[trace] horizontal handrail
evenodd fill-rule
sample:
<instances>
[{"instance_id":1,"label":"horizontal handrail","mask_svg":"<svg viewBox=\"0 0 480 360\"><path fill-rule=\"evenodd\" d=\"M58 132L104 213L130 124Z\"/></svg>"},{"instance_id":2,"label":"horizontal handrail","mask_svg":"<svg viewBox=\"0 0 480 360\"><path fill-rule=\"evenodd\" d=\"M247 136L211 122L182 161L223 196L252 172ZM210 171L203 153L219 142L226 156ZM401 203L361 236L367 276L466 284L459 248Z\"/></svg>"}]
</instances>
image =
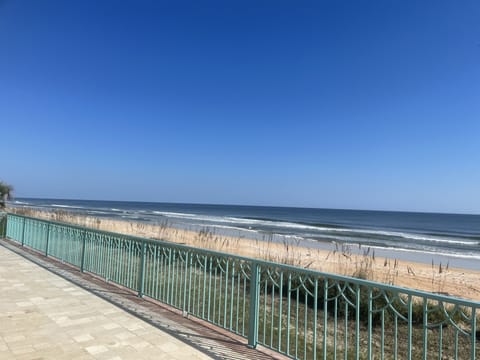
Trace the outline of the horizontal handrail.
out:
<instances>
[{"instance_id":1,"label":"horizontal handrail","mask_svg":"<svg viewBox=\"0 0 480 360\"><path fill-rule=\"evenodd\" d=\"M228 255L229 257L244 261L256 262L257 264L269 267L276 267L286 270L292 270L309 275L314 275L352 283L361 286L374 286L380 289L387 290L397 290L403 293L418 297L427 297L433 300L450 302L454 298L460 305L471 306L476 306L480 308L480 302L464 299L458 297L439 294L399 286L395 286L373 281L311 269L307 269L290 265L273 262L261 259L252 258L218 251L199 248L183 244L179 244L166 240L145 238L128 234L118 233L97 229L89 228L77 225L67 223L36 218L28 216L10 213L7 214L33 220L47 224L53 224L70 227L75 229L92 231L110 236L121 236L136 241L141 242L145 241L148 244L158 244L183 250L195 250L196 252L218 256L224 256Z\"/></svg>"}]
</instances>

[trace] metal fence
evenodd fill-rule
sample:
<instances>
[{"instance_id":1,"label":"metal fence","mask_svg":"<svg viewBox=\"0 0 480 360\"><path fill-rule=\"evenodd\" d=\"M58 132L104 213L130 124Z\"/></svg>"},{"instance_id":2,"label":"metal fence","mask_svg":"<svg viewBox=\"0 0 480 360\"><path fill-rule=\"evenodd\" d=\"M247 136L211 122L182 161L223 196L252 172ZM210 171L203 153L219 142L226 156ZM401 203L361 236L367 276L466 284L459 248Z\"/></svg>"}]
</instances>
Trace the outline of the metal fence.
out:
<instances>
[{"instance_id":1,"label":"metal fence","mask_svg":"<svg viewBox=\"0 0 480 360\"><path fill-rule=\"evenodd\" d=\"M262 345L296 359L475 359L479 346L477 327L480 303L353 278L331 274L160 241L107 232L12 214L8 214L6 232L8 238L50 256L138 292L138 296L147 296L182 310L185 315L192 315L246 338L250 346Z\"/></svg>"}]
</instances>

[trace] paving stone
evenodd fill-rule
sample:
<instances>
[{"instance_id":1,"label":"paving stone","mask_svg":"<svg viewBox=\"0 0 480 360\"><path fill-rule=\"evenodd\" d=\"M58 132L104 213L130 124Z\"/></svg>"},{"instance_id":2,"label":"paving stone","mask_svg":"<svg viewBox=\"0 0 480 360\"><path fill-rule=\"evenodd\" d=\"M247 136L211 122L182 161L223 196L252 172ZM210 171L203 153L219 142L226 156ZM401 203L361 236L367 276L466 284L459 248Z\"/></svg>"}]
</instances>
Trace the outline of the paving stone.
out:
<instances>
[{"instance_id":1,"label":"paving stone","mask_svg":"<svg viewBox=\"0 0 480 360\"><path fill-rule=\"evenodd\" d=\"M0 359L113 359L149 359L148 353L143 354L145 349L152 349L152 354L162 353L165 342L174 344L180 352L183 347L191 352L191 347L161 330L150 325L90 293L64 280L0 246L0 316L4 330L0 334ZM146 341L134 332L139 330L148 333L150 341ZM207 355L193 349L200 359L211 359ZM72 328L72 333L76 331L77 336L69 336L64 328ZM109 334L113 329L123 331L118 335ZM13 304L23 311L11 311ZM105 323L98 332L99 320ZM20 288L27 288L28 296L23 292ZM31 308L31 313L25 312L25 308ZM91 333L101 334L94 338ZM119 338L125 342L122 346ZM122 349L127 350L122 355ZM114 316L116 320L108 318Z\"/></svg>"},{"instance_id":2,"label":"paving stone","mask_svg":"<svg viewBox=\"0 0 480 360\"><path fill-rule=\"evenodd\" d=\"M191 320L168 307L140 298L134 293L74 268L5 239L0 239L0 325L0 359L36 360L59 359L77 360L90 359L104 360L131 359L171 359L176 360L229 359L252 359L257 360L286 359L286 357L266 349L251 349L246 346L246 340L220 329L215 329L210 325ZM24 334L24 339L16 338L20 345L15 348L18 354L14 355L5 338Z\"/></svg>"}]
</instances>

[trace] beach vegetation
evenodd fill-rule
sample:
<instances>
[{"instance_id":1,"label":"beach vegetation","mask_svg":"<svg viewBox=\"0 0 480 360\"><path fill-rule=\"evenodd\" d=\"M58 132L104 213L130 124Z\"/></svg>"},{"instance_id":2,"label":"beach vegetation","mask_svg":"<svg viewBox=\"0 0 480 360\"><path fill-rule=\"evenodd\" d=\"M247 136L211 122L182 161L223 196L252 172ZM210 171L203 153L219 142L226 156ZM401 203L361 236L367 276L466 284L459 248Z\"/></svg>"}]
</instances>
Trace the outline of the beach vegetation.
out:
<instances>
[{"instance_id":1,"label":"beach vegetation","mask_svg":"<svg viewBox=\"0 0 480 360\"><path fill-rule=\"evenodd\" d=\"M13 193L14 187L11 185L3 181L0 181L0 208L4 209L6 205L6 201L11 200L13 197Z\"/></svg>"}]
</instances>

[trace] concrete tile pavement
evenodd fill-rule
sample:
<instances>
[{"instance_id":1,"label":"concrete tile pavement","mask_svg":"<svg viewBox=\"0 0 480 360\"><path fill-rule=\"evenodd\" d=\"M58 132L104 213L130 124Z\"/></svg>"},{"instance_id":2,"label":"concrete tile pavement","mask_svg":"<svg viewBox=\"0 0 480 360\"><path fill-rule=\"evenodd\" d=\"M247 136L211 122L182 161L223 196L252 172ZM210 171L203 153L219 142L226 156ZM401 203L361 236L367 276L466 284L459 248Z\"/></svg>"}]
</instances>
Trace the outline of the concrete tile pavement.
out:
<instances>
[{"instance_id":1,"label":"concrete tile pavement","mask_svg":"<svg viewBox=\"0 0 480 360\"><path fill-rule=\"evenodd\" d=\"M133 333L141 337L144 342L139 341L133 346L124 348L122 355L114 356L113 359L144 358L137 355L140 348L146 356L146 343L151 342L156 343L157 334L138 324L148 324L177 340L183 345L180 350L170 351L169 344L163 352L155 352L154 359L187 359L191 356L189 351L182 351L182 349L195 349L213 359L224 360L285 360L289 358L259 345L255 349L247 347L246 339L201 320L185 315L179 310L147 298L139 298L135 292L116 285L87 272L81 272L76 268L7 239L0 239L0 247L15 254L18 258L15 263L23 261L54 276L47 281L42 275L32 280L36 283L55 283L73 298L80 295L82 290L113 305L102 315L112 321L99 325L97 331L103 334L105 330L110 331L123 327L129 331L119 331L113 335L121 341L134 337ZM108 358L108 353L95 342L95 331L90 334L74 333L73 341L81 343L90 341L90 351L76 358ZM34 353L26 353L25 359L40 359L72 358L67 350L66 355L57 351L45 351L45 355L37 358ZM63 323L90 322L79 318L86 317L83 312L77 313L68 312L56 319ZM46 298L36 294L29 296L31 292L29 289L19 302L25 307L42 301ZM51 341L37 343L35 348L42 349L52 348ZM126 313L141 321L134 325L126 318L122 316ZM25 282L23 286L16 286L18 291L25 291ZM2 305L0 301L0 330L2 317ZM61 303L74 301L67 296ZM5 350L3 355L11 357ZM106 345L115 346L117 342ZM61 350L68 345L62 344ZM0 360L4 359L0 352ZM113 314L120 314L117 318ZM51 335L56 333L47 331ZM0 280L0 292L2 284ZM136 349L133 353L131 348Z\"/></svg>"},{"instance_id":2,"label":"concrete tile pavement","mask_svg":"<svg viewBox=\"0 0 480 360\"><path fill-rule=\"evenodd\" d=\"M211 357L188 345L167 333L145 322L87 291L46 270L5 248L0 246L0 359L38 360L43 359L179 359L210 359Z\"/></svg>"}]
</instances>

